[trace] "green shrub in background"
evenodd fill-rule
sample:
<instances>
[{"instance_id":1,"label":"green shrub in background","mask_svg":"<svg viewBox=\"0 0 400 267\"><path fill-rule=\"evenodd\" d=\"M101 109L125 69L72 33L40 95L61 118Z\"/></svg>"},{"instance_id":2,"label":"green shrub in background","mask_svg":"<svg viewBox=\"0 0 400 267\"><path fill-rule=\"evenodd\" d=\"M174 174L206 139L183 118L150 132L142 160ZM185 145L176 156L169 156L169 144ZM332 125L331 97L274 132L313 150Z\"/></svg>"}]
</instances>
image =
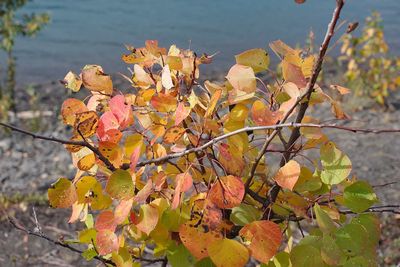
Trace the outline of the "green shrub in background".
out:
<instances>
[{"instance_id":1,"label":"green shrub in background","mask_svg":"<svg viewBox=\"0 0 400 267\"><path fill-rule=\"evenodd\" d=\"M348 87L354 90L356 95L363 96L368 96L372 98L378 103L382 105L386 105L386 99L389 95L389 91L397 89L400 85L400 57L391 57L389 54L389 48L384 38L384 34L382 20L378 12L373 12L371 16L367 17L365 25L360 36L357 37L350 33L344 36L342 40L341 54L340 61L346 63L346 71L344 76Z\"/></svg>"},{"instance_id":2,"label":"green shrub in background","mask_svg":"<svg viewBox=\"0 0 400 267\"><path fill-rule=\"evenodd\" d=\"M32 37L37 33L48 23L50 19L49 15L45 13L37 14L27 14L17 15L16 12L28 3L31 0L0 0L0 49L6 54L7 60L6 64L1 63L1 65L6 66L6 75L0 75L0 118L5 118L4 114L6 114L9 109L15 110L15 74L16 60L14 54L14 47L16 36L25 36Z\"/></svg>"}]
</instances>

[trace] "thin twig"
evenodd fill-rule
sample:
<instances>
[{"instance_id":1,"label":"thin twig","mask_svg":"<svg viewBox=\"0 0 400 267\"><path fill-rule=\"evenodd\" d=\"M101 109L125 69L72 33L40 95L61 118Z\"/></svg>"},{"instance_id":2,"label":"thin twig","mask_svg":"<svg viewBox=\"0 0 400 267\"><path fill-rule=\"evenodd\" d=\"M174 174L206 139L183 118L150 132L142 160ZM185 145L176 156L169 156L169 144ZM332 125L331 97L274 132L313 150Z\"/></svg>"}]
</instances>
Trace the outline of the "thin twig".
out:
<instances>
[{"instance_id":1,"label":"thin twig","mask_svg":"<svg viewBox=\"0 0 400 267\"><path fill-rule=\"evenodd\" d=\"M110 161L95 147L88 142L84 140L82 141L75 141L62 139L51 136L47 136L36 134L32 132L22 129L12 125L0 122L0 126L7 128L13 131L17 132L30 136L35 139L40 139L42 140L54 142L66 145L76 145L89 148L92 152L96 154L101 161L112 171L115 171L116 169Z\"/></svg>"},{"instance_id":2,"label":"thin twig","mask_svg":"<svg viewBox=\"0 0 400 267\"><path fill-rule=\"evenodd\" d=\"M71 245L55 240L47 236L41 232L38 232L32 231L18 224L10 217L8 217L8 219L11 225L15 228L26 233L26 234L38 237L46 240L58 246L60 246L68 249L76 253L82 254L84 252L83 251L71 246ZM94 258L100 261L105 264L116 266L115 263L110 260L104 258L100 256L95 256Z\"/></svg>"}]
</instances>

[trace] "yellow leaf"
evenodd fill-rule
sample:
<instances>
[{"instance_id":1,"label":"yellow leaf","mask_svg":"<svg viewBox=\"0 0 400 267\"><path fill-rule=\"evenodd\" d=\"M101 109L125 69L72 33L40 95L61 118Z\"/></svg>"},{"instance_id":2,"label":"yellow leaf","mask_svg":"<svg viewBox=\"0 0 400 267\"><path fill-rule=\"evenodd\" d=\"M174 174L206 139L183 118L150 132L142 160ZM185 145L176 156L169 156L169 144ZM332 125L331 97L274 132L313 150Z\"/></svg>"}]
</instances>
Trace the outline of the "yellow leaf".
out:
<instances>
[{"instance_id":1,"label":"yellow leaf","mask_svg":"<svg viewBox=\"0 0 400 267\"><path fill-rule=\"evenodd\" d=\"M214 264L218 267L231 266L245 266L249 259L249 253L248 249L236 240L229 239L223 238L225 239L220 239L216 240L209 245L207 249L209 255Z\"/></svg>"},{"instance_id":2,"label":"yellow leaf","mask_svg":"<svg viewBox=\"0 0 400 267\"><path fill-rule=\"evenodd\" d=\"M251 67L254 71L256 73L267 70L269 65L270 60L269 57L268 53L263 49L259 48L249 50L245 51L240 54L235 56L236 62L238 64L239 64Z\"/></svg>"}]
</instances>

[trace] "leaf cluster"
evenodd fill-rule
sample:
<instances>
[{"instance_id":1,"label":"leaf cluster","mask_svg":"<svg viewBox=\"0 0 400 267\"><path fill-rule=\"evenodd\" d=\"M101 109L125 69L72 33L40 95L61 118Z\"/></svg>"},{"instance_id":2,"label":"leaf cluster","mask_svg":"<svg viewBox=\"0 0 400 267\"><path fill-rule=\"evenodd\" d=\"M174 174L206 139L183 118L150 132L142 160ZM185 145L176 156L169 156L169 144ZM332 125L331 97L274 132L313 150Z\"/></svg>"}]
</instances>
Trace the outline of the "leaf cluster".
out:
<instances>
[{"instance_id":1,"label":"leaf cluster","mask_svg":"<svg viewBox=\"0 0 400 267\"><path fill-rule=\"evenodd\" d=\"M378 200L371 186L351 175L352 164L348 156L319 128L279 128L275 136L270 130L239 131L247 126L273 126L283 121L296 119L296 113L304 102L313 107L328 102L336 119L342 119L347 117L337 102L330 96L331 90L315 85L308 99L304 98L308 84L313 75L317 57L300 49L294 49L278 39L270 44L272 50L281 60L283 78L267 83L256 76L269 71L269 53L261 48L248 50L236 56L236 64L231 67L224 82L198 82L201 64L210 64L213 57L206 54L199 56L195 53L172 45L168 49L159 47L157 41L148 40L143 47L127 46L128 53L121 58L132 67L131 75L123 77L132 85L124 92L114 88L112 79L99 65L86 65L79 75L69 71L62 83L75 93L84 87L91 93L84 101L74 98L66 99L61 108L62 121L73 128L73 134L66 148L70 153L77 173L72 179L60 178L48 191L50 204L57 208L73 208L69 222L84 221L87 228L79 232L76 242L88 245L83 255L87 259L99 256L112 260L116 266L135 266L142 262L167 260L174 266L245 266L251 257L266 266L376 266L375 250L379 239L379 225L377 217L366 212ZM318 123L318 118L304 115L302 122ZM262 150L262 142L267 139L272 143L270 150ZM289 139L296 130L301 137L298 142ZM310 233L294 243L299 233L304 234L303 228ZM195 148L211 143L200 151ZM149 258L148 250L151 246L153 256ZM276 167L276 159L281 159L281 164Z\"/></svg>"}]
</instances>

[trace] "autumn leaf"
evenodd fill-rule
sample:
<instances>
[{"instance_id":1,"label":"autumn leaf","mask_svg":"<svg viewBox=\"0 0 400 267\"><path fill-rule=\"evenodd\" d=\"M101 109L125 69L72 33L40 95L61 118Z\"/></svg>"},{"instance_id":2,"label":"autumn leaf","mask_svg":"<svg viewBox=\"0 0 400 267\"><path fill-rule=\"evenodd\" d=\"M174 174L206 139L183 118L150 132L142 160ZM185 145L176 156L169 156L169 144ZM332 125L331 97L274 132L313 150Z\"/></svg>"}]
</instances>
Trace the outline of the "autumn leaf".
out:
<instances>
[{"instance_id":1,"label":"autumn leaf","mask_svg":"<svg viewBox=\"0 0 400 267\"><path fill-rule=\"evenodd\" d=\"M134 186L132 178L129 172L125 170L119 169L117 169L110 177L108 180L106 187L106 192L113 198L120 199L120 200L132 198L134 195Z\"/></svg>"},{"instance_id":2,"label":"autumn leaf","mask_svg":"<svg viewBox=\"0 0 400 267\"><path fill-rule=\"evenodd\" d=\"M217 267L230 266L245 266L249 259L249 252L247 248L236 240L229 239L223 238L225 239L218 239L211 243L207 248L208 253L210 257L213 262Z\"/></svg>"},{"instance_id":3,"label":"autumn leaf","mask_svg":"<svg viewBox=\"0 0 400 267\"><path fill-rule=\"evenodd\" d=\"M88 89L92 91L104 91L105 94L111 94L113 90L113 84L110 76L104 73L102 67L97 65L86 65L83 69L81 74L83 85Z\"/></svg>"},{"instance_id":4,"label":"autumn leaf","mask_svg":"<svg viewBox=\"0 0 400 267\"><path fill-rule=\"evenodd\" d=\"M270 60L269 57L268 53L263 49L259 48L255 48L255 49L248 50L243 52L242 53L235 56L236 62L238 64L239 64L251 67L255 73L261 72L267 70L269 65Z\"/></svg>"},{"instance_id":5,"label":"autumn leaf","mask_svg":"<svg viewBox=\"0 0 400 267\"><path fill-rule=\"evenodd\" d=\"M239 177L234 176L230 175L229 176L225 176L218 178L216 182L212 186L209 192L209 199L217 206L222 209L229 209L239 205L241 203L244 196L244 185L242 181Z\"/></svg>"},{"instance_id":6,"label":"autumn leaf","mask_svg":"<svg viewBox=\"0 0 400 267\"><path fill-rule=\"evenodd\" d=\"M292 191L297 182L299 178L300 172L300 166L296 161L292 160L288 161L284 166L279 169L274 178L278 185L285 189L288 189Z\"/></svg>"},{"instance_id":7,"label":"autumn leaf","mask_svg":"<svg viewBox=\"0 0 400 267\"><path fill-rule=\"evenodd\" d=\"M65 86L67 88L74 92L78 92L80 89L82 85L82 81L79 76L74 73L70 71L69 71L64 78L62 82Z\"/></svg>"},{"instance_id":8,"label":"autumn leaf","mask_svg":"<svg viewBox=\"0 0 400 267\"><path fill-rule=\"evenodd\" d=\"M65 124L73 126L75 122L77 114L82 113L88 111L88 110L85 104L80 100L73 98L67 98L63 103L61 109L61 115Z\"/></svg>"},{"instance_id":9,"label":"autumn leaf","mask_svg":"<svg viewBox=\"0 0 400 267\"><path fill-rule=\"evenodd\" d=\"M102 230L97 233L96 238L96 248L100 256L101 255L106 255L118 250L119 245L118 244L118 239L115 233L109 230Z\"/></svg>"},{"instance_id":10,"label":"autumn leaf","mask_svg":"<svg viewBox=\"0 0 400 267\"><path fill-rule=\"evenodd\" d=\"M238 64L236 64L230 69L226 77L229 82L236 91L241 91L247 93L251 93L255 92L256 88L256 77L255 77L253 69L251 67Z\"/></svg>"},{"instance_id":11,"label":"autumn leaf","mask_svg":"<svg viewBox=\"0 0 400 267\"><path fill-rule=\"evenodd\" d=\"M52 207L61 208L67 208L71 206L77 200L77 196L75 187L72 183L71 181L66 178L60 178L56 183L52 184L52 185L48 190L48 196L50 204Z\"/></svg>"},{"instance_id":12,"label":"autumn leaf","mask_svg":"<svg viewBox=\"0 0 400 267\"><path fill-rule=\"evenodd\" d=\"M264 220L266 221L255 221L250 223L246 225L240 230L239 235L246 240L250 242L249 248L253 257L261 262L266 263L276 254L279 247L282 241L282 235L280 227L276 224L270 221Z\"/></svg>"}]
</instances>

